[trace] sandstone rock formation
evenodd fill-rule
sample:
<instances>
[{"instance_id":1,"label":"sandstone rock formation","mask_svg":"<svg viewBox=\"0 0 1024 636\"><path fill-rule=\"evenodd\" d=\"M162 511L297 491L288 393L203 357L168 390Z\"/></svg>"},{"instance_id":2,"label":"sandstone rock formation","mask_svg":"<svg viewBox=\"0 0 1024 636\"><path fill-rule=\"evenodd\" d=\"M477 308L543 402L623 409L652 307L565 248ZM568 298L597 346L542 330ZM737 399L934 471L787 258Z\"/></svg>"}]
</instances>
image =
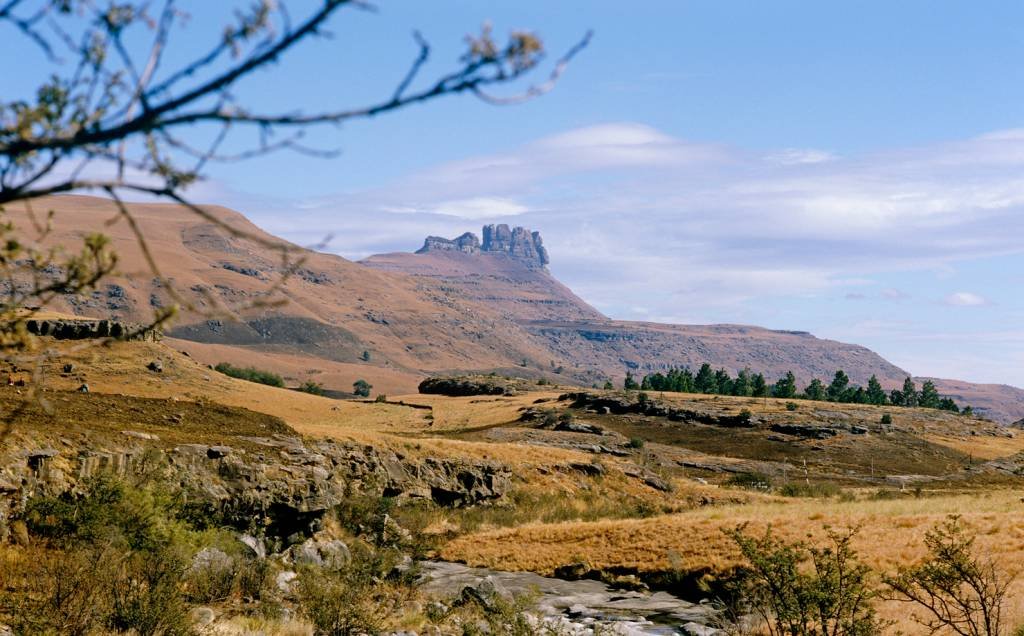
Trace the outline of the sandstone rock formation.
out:
<instances>
[{"instance_id":1,"label":"sandstone rock formation","mask_svg":"<svg viewBox=\"0 0 1024 636\"><path fill-rule=\"evenodd\" d=\"M432 236L427 237L423 246L415 253L422 254L440 251L461 252L469 254L485 253L506 254L521 260L533 266L544 267L550 263L550 259L539 232L520 227L511 228L506 224L490 225L482 227L482 243L474 233L467 232L454 239Z\"/></svg>"}]
</instances>

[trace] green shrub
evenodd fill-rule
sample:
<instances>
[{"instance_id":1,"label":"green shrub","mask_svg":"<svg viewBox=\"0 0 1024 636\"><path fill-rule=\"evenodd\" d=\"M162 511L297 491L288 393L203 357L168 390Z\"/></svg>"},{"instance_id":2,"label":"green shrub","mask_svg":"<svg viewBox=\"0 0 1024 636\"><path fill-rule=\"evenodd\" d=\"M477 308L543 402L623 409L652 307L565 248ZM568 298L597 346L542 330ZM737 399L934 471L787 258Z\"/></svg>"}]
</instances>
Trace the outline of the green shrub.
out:
<instances>
[{"instance_id":1,"label":"green shrub","mask_svg":"<svg viewBox=\"0 0 1024 636\"><path fill-rule=\"evenodd\" d=\"M772 481L770 477L760 473L748 472L733 474L726 482L726 485L734 487L752 490L761 490L766 491L771 489L772 485Z\"/></svg>"},{"instance_id":2,"label":"green shrub","mask_svg":"<svg viewBox=\"0 0 1024 636\"><path fill-rule=\"evenodd\" d=\"M794 411L798 410L799 406L796 402L789 401L785 403L785 407L787 411Z\"/></svg>"},{"instance_id":3,"label":"green shrub","mask_svg":"<svg viewBox=\"0 0 1024 636\"><path fill-rule=\"evenodd\" d=\"M830 483L806 483L792 482L783 485L779 490L779 494L786 497L795 497L826 498L840 495L842 491L837 485Z\"/></svg>"},{"instance_id":4,"label":"green shrub","mask_svg":"<svg viewBox=\"0 0 1024 636\"><path fill-rule=\"evenodd\" d=\"M251 367L237 367L225 362L217 364L213 369L228 376L253 382L278 387L284 387L284 380L278 375L268 371L261 370Z\"/></svg>"},{"instance_id":5,"label":"green shrub","mask_svg":"<svg viewBox=\"0 0 1024 636\"><path fill-rule=\"evenodd\" d=\"M893 422L892 414L886 413L881 416L880 423L883 425L891 425Z\"/></svg>"},{"instance_id":6,"label":"green shrub","mask_svg":"<svg viewBox=\"0 0 1024 636\"><path fill-rule=\"evenodd\" d=\"M915 614L915 619L932 633L945 632L975 636L998 636L1002 633L1003 607L1012 578L999 569L993 559L979 557L974 550L975 536L969 533L958 516L951 516L944 522L938 524L926 533L925 539L928 555L923 562L913 566L899 568L895 576L887 576L884 580L893 598L912 603L924 611L923 616Z\"/></svg>"},{"instance_id":7,"label":"green shrub","mask_svg":"<svg viewBox=\"0 0 1024 636\"><path fill-rule=\"evenodd\" d=\"M642 438L634 437L629 440L627 445L629 448L638 449L642 449L646 443Z\"/></svg>"},{"instance_id":8,"label":"green shrub","mask_svg":"<svg viewBox=\"0 0 1024 636\"><path fill-rule=\"evenodd\" d=\"M349 565L340 571L327 571L317 568L300 569L297 590L300 613L312 623L317 633L330 636L344 636L367 633L374 634L383 632L388 618L394 615L396 609L410 599L413 595L415 571L397 578L390 575L401 561L401 552L391 549L375 548L358 541L351 544L352 559Z\"/></svg>"},{"instance_id":9,"label":"green shrub","mask_svg":"<svg viewBox=\"0 0 1024 636\"><path fill-rule=\"evenodd\" d=\"M0 607L15 607L20 622L15 626L17 633L130 633L144 635L189 633L185 587L186 569L196 535L180 517L175 493L148 482L126 483L105 474L83 483L81 494L37 497L27 502L24 522L33 536L47 541L49 558L33 560L24 574L25 588L3 590Z\"/></svg>"},{"instance_id":10,"label":"green shrub","mask_svg":"<svg viewBox=\"0 0 1024 636\"><path fill-rule=\"evenodd\" d=\"M369 397L372 387L372 385L363 379L359 379L353 383L353 391L355 395L362 397Z\"/></svg>"},{"instance_id":11,"label":"green shrub","mask_svg":"<svg viewBox=\"0 0 1024 636\"><path fill-rule=\"evenodd\" d=\"M770 527L760 538L746 535L744 525L726 533L736 542L746 562L732 583L740 602L764 621L770 633L791 636L818 636L822 634L841 636L864 636L883 633L888 626L877 618L871 602L879 595L871 584L870 569L861 563L851 545L856 529L845 533L828 530L830 545L823 547L812 547L801 542L787 543L773 536ZM746 614L740 610L733 615Z\"/></svg>"},{"instance_id":12,"label":"green shrub","mask_svg":"<svg viewBox=\"0 0 1024 636\"><path fill-rule=\"evenodd\" d=\"M375 399L374 401L377 403L386 403L388 399L386 394L378 394Z\"/></svg>"},{"instance_id":13,"label":"green shrub","mask_svg":"<svg viewBox=\"0 0 1024 636\"><path fill-rule=\"evenodd\" d=\"M314 381L309 380L304 382L298 387L298 391L315 395L322 396L326 393L325 392L323 385Z\"/></svg>"}]
</instances>

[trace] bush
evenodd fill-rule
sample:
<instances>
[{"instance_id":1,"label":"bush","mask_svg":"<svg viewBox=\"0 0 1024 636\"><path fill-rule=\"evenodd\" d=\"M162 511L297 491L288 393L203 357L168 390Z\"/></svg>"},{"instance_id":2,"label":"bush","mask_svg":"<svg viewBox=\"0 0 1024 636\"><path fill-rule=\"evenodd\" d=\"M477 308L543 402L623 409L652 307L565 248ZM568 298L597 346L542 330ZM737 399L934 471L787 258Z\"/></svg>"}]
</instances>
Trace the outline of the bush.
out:
<instances>
[{"instance_id":1,"label":"bush","mask_svg":"<svg viewBox=\"0 0 1024 636\"><path fill-rule=\"evenodd\" d=\"M638 437L634 437L629 440L627 445L629 448L636 449L641 449L644 447L645 443L643 439Z\"/></svg>"},{"instance_id":2,"label":"bush","mask_svg":"<svg viewBox=\"0 0 1024 636\"><path fill-rule=\"evenodd\" d=\"M298 391L315 395L323 396L325 392L322 384L311 380L303 382L298 388Z\"/></svg>"},{"instance_id":3,"label":"bush","mask_svg":"<svg viewBox=\"0 0 1024 636\"><path fill-rule=\"evenodd\" d=\"M386 394L378 394L375 399L374 401L377 403L386 403L388 399Z\"/></svg>"},{"instance_id":4,"label":"bush","mask_svg":"<svg viewBox=\"0 0 1024 636\"><path fill-rule=\"evenodd\" d=\"M887 576L884 580L893 598L913 603L925 611L923 616L914 615L915 619L932 633L946 630L968 636L997 636L1002 633L1002 610L1011 578L999 571L993 559L982 559L974 553L974 536L969 534L958 516L951 516L946 521L936 525L926 535L925 539L928 555L924 561L912 567L901 567L894 576Z\"/></svg>"},{"instance_id":5,"label":"bush","mask_svg":"<svg viewBox=\"0 0 1024 636\"><path fill-rule=\"evenodd\" d=\"M261 370L251 367L237 367L225 362L217 364L213 369L228 376L253 382L278 387L284 387L284 382L281 376L268 371Z\"/></svg>"},{"instance_id":6,"label":"bush","mask_svg":"<svg viewBox=\"0 0 1024 636\"><path fill-rule=\"evenodd\" d=\"M355 395L362 397L368 397L370 394L372 387L373 386L363 379L360 379L353 383L353 391Z\"/></svg>"},{"instance_id":7,"label":"bush","mask_svg":"<svg viewBox=\"0 0 1024 636\"><path fill-rule=\"evenodd\" d=\"M0 607L15 607L15 628L18 633L87 633L184 634L189 632L185 594L185 574L190 550L190 530L178 515L179 509L175 495L148 483L127 484L105 474L83 484L81 496L67 494L57 497L37 497L28 502L24 521L34 537L47 540L46 558L33 559L25 564L22 585L7 586Z\"/></svg>"},{"instance_id":8,"label":"bush","mask_svg":"<svg viewBox=\"0 0 1024 636\"><path fill-rule=\"evenodd\" d=\"M789 401L785 403L785 407L787 411L794 411L798 410L799 406L796 402Z\"/></svg>"},{"instance_id":9,"label":"bush","mask_svg":"<svg viewBox=\"0 0 1024 636\"><path fill-rule=\"evenodd\" d=\"M893 419L891 415L886 413L881 416L880 423L883 425L890 425L893 423Z\"/></svg>"},{"instance_id":10,"label":"bush","mask_svg":"<svg viewBox=\"0 0 1024 636\"><path fill-rule=\"evenodd\" d=\"M779 494L786 497L800 497L827 498L836 496L841 494L842 490L836 485L831 483L806 483L793 482L783 485L779 490Z\"/></svg>"},{"instance_id":11,"label":"bush","mask_svg":"<svg viewBox=\"0 0 1024 636\"><path fill-rule=\"evenodd\" d=\"M736 542L746 562L733 583L741 601L767 624L769 633L792 636L817 636L824 634L839 636L865 636L884 632L886 625L878 619L871 604L877 593L870 583L870 569L861 563L850 543L857 530L842 533L828 530L830 545L823 547L811 547L801 542L787 543L773 536L770 528L759 538L746 535L744 526L726 533ZM738 611L737 616L748 612Z\"/></svg>"},{"instance_id":12,"label":"bush","mask_svg":"<svg viewBox=\"0 0 1024 636\"><path fill-rule=\"evenodd\" d=\"M752 490L761 490L766 491L772 488L772 481L770 477L760 473L746 472L735 474L728 479L726 483L729 486Z\"/></svg>"},{"instance_id":13,"label":"bush","mask_svg":"<svg viewBox=\"0 0 1024 636\"><path fill-rule=\"evenodd\" d=\"M352 561L345 569L333 572L315 568L305 568L300 571L297 590L301 613L314 625L317 634L331 636L347 636L351 634L380 633L385 630L387 618L396 614L398 608L413 594L413 572L408 576L395 578L388 576L401 561L401 554L395 550L374 548L356 541L352 546Z\"/></svg>"}]
</instances>

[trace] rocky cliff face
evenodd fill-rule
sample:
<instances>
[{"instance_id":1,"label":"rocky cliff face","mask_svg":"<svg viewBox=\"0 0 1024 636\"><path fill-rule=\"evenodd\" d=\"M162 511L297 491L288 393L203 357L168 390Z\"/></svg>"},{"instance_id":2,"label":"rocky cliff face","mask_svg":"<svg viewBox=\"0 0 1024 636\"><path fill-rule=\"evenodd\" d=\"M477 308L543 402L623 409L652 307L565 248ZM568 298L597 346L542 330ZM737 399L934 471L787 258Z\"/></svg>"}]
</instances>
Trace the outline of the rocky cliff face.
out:
<instances>
[{"instance_id":1,"label":"rocky cliff face","mask_svg":"<svg viewBox=\"0 0 1024 636\"><path fill-rule=\"evenodd\" d=\"M468 232L454 239L433 236L427 237L422 248L415 253L420 254L442 251L468 253L466 254L489 253L507 254L521 260L530 265L544 267L550 263L550 259L539 232L520 227L511 228L506 224L490 225L482 227L482 242L474 233Z\"/></svg>"}]
</instances>

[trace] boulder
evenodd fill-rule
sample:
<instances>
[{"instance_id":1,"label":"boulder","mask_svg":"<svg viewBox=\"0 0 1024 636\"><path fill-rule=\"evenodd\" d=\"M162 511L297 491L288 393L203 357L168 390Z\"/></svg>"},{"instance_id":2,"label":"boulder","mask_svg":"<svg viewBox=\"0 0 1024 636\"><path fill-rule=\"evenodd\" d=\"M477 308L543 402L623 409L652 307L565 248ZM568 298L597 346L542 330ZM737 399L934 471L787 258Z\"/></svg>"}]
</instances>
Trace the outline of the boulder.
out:
<instances>
[{"instance_id":1,"label":"boulder","mask_svg":"<svg viewBox=\"0 0 1024 636\"><path fill-rule=\"evenodd\" d=\"M318 567L334 571L342 569L351 562L351 554L346 544L339 539L321 539L311 538L299 544L293 545L288 552L290 560L297 565L306 565Z\"/></svg>"}]
</instances>

